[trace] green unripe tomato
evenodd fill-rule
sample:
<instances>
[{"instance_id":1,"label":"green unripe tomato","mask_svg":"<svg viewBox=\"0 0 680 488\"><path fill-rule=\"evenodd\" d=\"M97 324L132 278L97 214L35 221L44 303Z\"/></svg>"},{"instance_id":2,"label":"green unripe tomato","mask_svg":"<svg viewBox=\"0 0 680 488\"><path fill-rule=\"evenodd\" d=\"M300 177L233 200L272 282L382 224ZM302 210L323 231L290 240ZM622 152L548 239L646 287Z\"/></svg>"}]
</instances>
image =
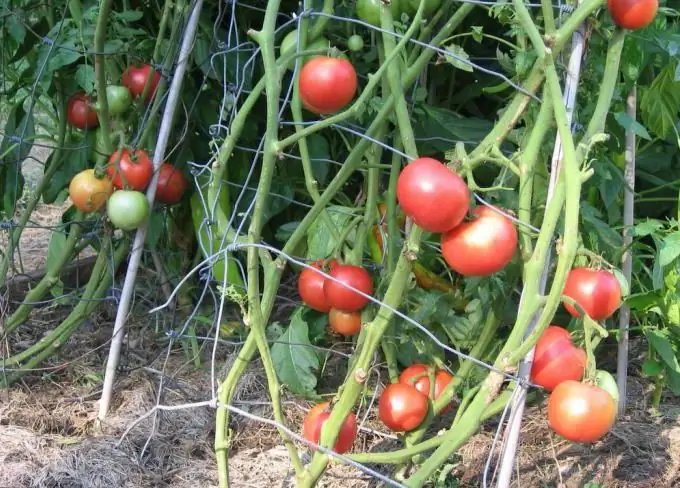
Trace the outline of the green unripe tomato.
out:
<instances>
[{"instance_id":1,"label":"green unripe tomato","mask_svg":"<svg viewBox=\"0 0 680 488\"><path fill-rule=\"evenodd\" d=\"M350 51L357 52L362 50L364 45L364 41L362 37L359 35L354 35L350 36L347 42L347 46Z\"/></svg>"},{"instance_id":2,"label":"green unripe tomato","mask_svg":"<svg viewBox=\"0 0 680 488\"><path fill-rule=\"evenodd\" d=\"M441 4L441 0L424 0L425 4L423 8L423 18L427 18L431 16L439 8ZM404 0L404 11L412 18L415 14L420 4L420 0Z\"/></svg>"},{"instance_id":3,"label":"green unripe tomato","mask_svg":"<svg viewBox=\"0 0 680 488\"><path fill-rule=\"evenodd\" d=\"M148 218L150 214L150 208L146 197L144 193L138 191L128 190L117 190L109 198L107 202L107 212L110 222L117 228L126 231L131 231L136 229L144 223Z\"/></svg>"},{"instance_id":4,"label":"green unripe tomato","mask_svg":"<svg viewBox=\"0 0 680 488\"><path fill-rule=\"evenodd\" d=\"M297 46L297 30L293 30L286 35L283 39L280 46L280 55L290 54L294 52ZM330 42L326 37L321 37L310 43L308 41L304 50L330 49ZM319 56L317 55L304 56L301 62L302 65L313 58ZM291 70L294 65L294 61L291 61L287 68Z\"/></svg>"},{"instance_id":5,"label":"green unripe tomato","mask_svg":"<svg viewBox=\"0 0 680 488\"><path fill-rule=\"evenodd\" d=\"M620 395L618 386L616 381L610 373L606 371L602 370L597 370L595 376L595 384L601 388L609 393L618 405Z\"/></svg>"},{"instance_id":6,"label":"green unripe tomato","mask_svg":"<svg viewBox=\"0 0 680 488\"><path fill-rule=\"evenodd\" d=\"M110 85L106 87L106 93L109 109L109 113L112 115L119 115L125 113L132 103L132 97L128 88L124 86L114 85Z\"/></svg>"},{"instance_id":7,"label":"green unripe tomato","mask_svg":"<svg viewBox=\"0 0 680 488\"><path fill-rule=\"evenodd\" d=\"M382 0L357 0L355 8L357 16L360 20L380 28L381 23L380 18L380 9L382 4ZM407 0L392 0L390 3L390 7L392 15L395 20L399 19L403 10L401 3Z\"/></svg>"}]
</instances>

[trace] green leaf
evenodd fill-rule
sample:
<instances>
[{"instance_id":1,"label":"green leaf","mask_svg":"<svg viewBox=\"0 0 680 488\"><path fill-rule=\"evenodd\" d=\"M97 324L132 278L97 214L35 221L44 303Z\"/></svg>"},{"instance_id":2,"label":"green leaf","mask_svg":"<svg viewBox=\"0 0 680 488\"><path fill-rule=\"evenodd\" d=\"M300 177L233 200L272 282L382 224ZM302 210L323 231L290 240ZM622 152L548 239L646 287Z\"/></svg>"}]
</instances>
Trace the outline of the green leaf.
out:
<instances>
[{"instance_id":1,"label":"green leaf","mask_svg":"<svg viewBox=\"0 0 680 488\"><path fill-rule=\"evenodd\" d=\"M648 140L652 140L652 138L644 126L637 121L632 118L628 113L624 112L618 112L614 114L614 118L626 131L630 130L637 136L644 139Z\"/></svg>"},{"instance_id":2,"label":"green leaf","mask_svg":"<svg viewBox=\"0 0 680 488\"><path fill-rule=\"evenodd\" d=\"M116 12L116 16L119 20L129 22L133 22L139 20L143 17L143 12L135 10L126 10L124 11Z\"/></svg>"},{"instance_id":3,"label":"green leaf","mask_svg":"<svg viewBox=\"0 0 680 488\"><path fill-rule=\"evenodd\" d=\"M148 231L147 244L150 249L154 249L157 247L159 240L163 234L165 227L165 221L166 215L162 212L153 212L149 220L148 225Z\"/></svg>"},{"instance_id":4,"label":"green leaf","mask_svg":"<svg viewBox=\"0 0 680 488\"><path fill-rule=\"evenodd\" d=\"M299 225L300 221L296 221L292 222L289 222L280 226L275 233L275 237L278 241L282 242L286 242L292 235L295 230Z\"/></svg>"},{"instance_id":5,"label":"green leaf","mask_svg":"<svg viewBox=\"0 0 680 488\"><path fill-rule=\"evenodd\" d=\"M648 292L632 294L625 298L625 302L632 310L641 311L645 311L650 307L658 305L661 299L660 294L656 291L650 291Z\"/></svg>"},{"instance_id":6,"label":"green leaf","mask_svg":"<svg viewBox=\"0 0 680 488\"><path fill-rule=\"evenodd\" d=\"M326 220L319 216L310 227L307 234L308 252L308 259L319 259L328 257L335 249L338 244L333 237L330 230L326 224ZM338 232L342 233L353 217L354 208L339 206L331 206L327 208L328 213ZM347 237L350 243L355 234L354 229Z\"/></svg>"},{"instance_id":7,"label":"green leaf","mask_svg":"<svg viewBox=\"0 0 680 488\"><path fill-rule=\"evenodd\" d=\"M0 215L4 214L7 217L13 217L17 203L23 193L24 179L21 169L23 160L28 156L32 147L32 141L35 136L35 130L32 114L25 114L23 104L25 99L21 99L14 106L8 115L3 134L3 139L0 145L0 155L4 156L0 161L0 195L2 195L2 203L0 207Z\"/></svg>"},{"instance_id":8,"label":"green leaf","mask_svg":"<svg viewBox=\"0 0 680 488\"><path fill-rule=\"evenodd\" d=\"M416 115L413 122L415 135L418 140L419 153L423 155L447 151L451 149L454 142L463 141L472 145L481 141L492 128L492 122L479 118L462 116L448 109L423 104L417 106L423 110L421 114Z\"/></svg>"},{"instance_id":9,"label":"green leaf","mask_svg":"<svg viewBox=\"0 0 680 488\"><path fill-rule=\"evenodd\" d=\"M648 329L644 331L646 336L651 345L668 368L680 374L680 366L667 331L666 330Z\"/></svg>"},{"instance_id":10,"label":"green leaf","mask_svg":"<svg viewBox=\"0 0 680 488\"><path fill-rule=\"evenodd\" d=\"M470 58L466 51L460 46L456 44L450 44L444 48L448 51L445 55L445 58L447 62L454 66L454 67L467 72L472 72L474 71L473 67L469 63Z\"/></svg>"},{"instance_id":11,"label":"green leaf","mask_svg":"<svg viewBox=\"0 0 680 488\"><path fill-rule=\"evenodd\" d=\"M646 376L655 377L659 375L663 372L663 364L652 359L646 358L643 363L641 368L642 374Z\"/></svg>"},{"instance_id":12,"label":"green leaf","mask_svg":"<svg viewBox=\"0 0 680 488\"><path fill-rule=\"evenodd\" d=\"M483 39L483 26L471 26L472 37L476 42L481 43Z\"/></svg>"},{"instance_id":13,"label":"green leaf","mask_svg":"<svg viewBox=\"0 0 680 488\"><path fill-rule=\"evenodd\" d=\"M309 338L308 325L302 317L303 307L298 307L291 317L290 325L271 348L271 355L275 370L280 381L287 386L293 393L303 395L314 395L317 382L316 373L320 365L318 357L312 348Z\"/></svg>"},{"instance_id":14,"label":"green leaf","mask_svg":"<svg viewBox=\"0 0 680 488\"><path fill-rule=\"evenodd\" d=\"M634 226L634 235L637 236L642 237L650 235L663 228L663 224L661 221L654 219L648 219Z\"/></svg>"},{"instance_id":15,"label":"green leaf","mask_svg":"<svg viewBox=\"0 0 680 488\"><path fill-rule=\"evenodd\" d=\"M615 276L619 282L621 290L622 297L627 297L630 293L630 286L626 278L621 270L615 267L612 271Z\"/></svg>"},{"instance_id":16,"label":"green leaf","mask_svg":"<svg viewBox=\"0 0 680 488\"><path fill-rule=\"evenodd\" d=\"M11 38L15 41L17 45L21 45L24 41L26 36L26 29L21 21L19 16L23 14L22 12L15 12L10 15L3 15L3 21L8 32Z\"/></svg>"},{"instance_id":17,"label":"green leaf","mask_svg":"<svg viewBox=\"0 0 680 488\"><path fill-rule=\"evenodd\" d=\"M316 343L324 338L328 329L328 314L319 312L308 308L306 308L303 314L304 320L307 321L309 329L309 338L312 343Z\"/></svg>"},{"instance_id":18,"label":"green leaf","mask_svg":"<svg viewBox=\"0 0 680 488\"><path fill-rule=\"evenodd\" d=\"M665 236L662 241L661 247L659 250L660 267L665 267L674 261L680 254L680 231L677 231Z\"/></svg>"},{"instance_id":19,"label":"green leaf","mask_svg":"<svg viewBox=\"0 0 680 488\"><path fill-rule=\"evenodd\" d=\"M670 390L676 395L680 396L680 374L672 370L667 370L667 384Z\"/></svg>"},{"instance_id":20,"label":"green leaf","mask_svg":"<svg viewBox=\"0 0 680 488\"><path fill-rule=\"evenodd\" d=\"M327 139L319 134L313 134L307 138L309 154L311 161L313 176L320 186L326 183L329 172L331 155L330 152L330 147Z\"/></svg>"},{"instance_id":21,"label":"green leaf","mask_svg":"<svg viewBox=\"0 0 680 488\"><path fill-rule=\"evenodd\" d=\"M58 265L62 258L63 252L67 240L67 236L64 232L56 231L52 232L48 246L47 259L46 265L47 273L50 274L58 270Z\"/></svg>"},{"instance_id":22,"label":"green leaf","mask_svg":"<svg viewBox=\"0 0 680 488\"><path fill-rule=\"evenodd\" d=\"M76 71L75 78L79 86L83 88L88 94L92 93L94 91L95 81L95 74L94 67L86 64L82 64L78 66Z\"/></svg>"},{"instance_id":23,"label":"green leaf","mask_svg":"<svg viewBox=\"0 0 680 488\"><path fill-rule=\"evenodd\" d=\"M643 121L646 127L650 129L659 137L664 139L670 136L674 132L680 110L680 82L675 80L675 67L674 63L670 63L661 71L648 88L644 89L642 95L640 105Z\"/></svg>"}]
</instances>

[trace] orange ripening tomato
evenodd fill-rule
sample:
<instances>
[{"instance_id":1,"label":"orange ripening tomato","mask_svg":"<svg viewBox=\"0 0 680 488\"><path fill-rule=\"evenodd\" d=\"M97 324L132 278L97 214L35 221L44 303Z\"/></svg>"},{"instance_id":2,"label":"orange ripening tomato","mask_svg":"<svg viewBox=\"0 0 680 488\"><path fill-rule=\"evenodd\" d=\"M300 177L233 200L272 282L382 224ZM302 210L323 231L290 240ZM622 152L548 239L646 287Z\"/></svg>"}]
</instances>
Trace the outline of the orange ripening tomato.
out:
<instances>
[{"instance_id":1,"label":"orange ripening tomato","mask_svg":"<svg viewBox=\"0 0 680 488\"><path fill-rule=\"evenodd\" d=\"M564 438L573 442L584 443L592 443L602 438L611 428L614 424L616 419L616 403L613 397L606 391L600 387L569 380L559 384L553 391L548 400L548 422L552 430Z\"/></svg>"},{"instance_id":2,"label":"orange ripening tomato","mask_svg":"<svg viewBox=\"0 0 680 488\"><path fill-rule=\"evenodd\" d=\"M361 312L347 312L331 307L328 318L330 327L333 332L346 336L352 336L358 334L361 329Z\"/></svg>"}]
</instances>

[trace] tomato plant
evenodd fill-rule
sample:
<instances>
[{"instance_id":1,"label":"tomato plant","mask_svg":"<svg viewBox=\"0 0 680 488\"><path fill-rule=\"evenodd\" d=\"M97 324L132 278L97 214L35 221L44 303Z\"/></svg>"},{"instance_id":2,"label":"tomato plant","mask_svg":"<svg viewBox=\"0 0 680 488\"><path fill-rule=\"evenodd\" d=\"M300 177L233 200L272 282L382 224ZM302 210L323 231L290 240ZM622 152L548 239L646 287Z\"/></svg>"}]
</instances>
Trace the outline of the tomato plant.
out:
<instances>
[{"instance_id":1,"label":"tomato plant","mask_svg":"<svg viewBox=\"0 0 680 488\"><path fill-rule=\"evenodd\" d=\"M326 281L326 276L317 270L322 270L327 273L338 265L335 260L326 261L324 260L318 260L310 264L313 268L304 268L298 278L297 286L298 292L303 302L311 308L320 312L327 312L332 308L324 293L324 285Z\"/></svg>"},{"instance_id":2,"label":"tomato plant","mask_svg":"<svg viewBox=\"0 0 680 488\"><path fill-rule=\"evenodd\" d=\"M655 19L658 8L658 0L608 0L607 7L614 22L619 26L623 28L634 30L643 28L647 26Z\"/></svg>"},{"instance_id":3,"label":"tomato plant","mask_svg":"<svg viewBox=\"0 0 680 488\"><path fill-rule=\"evenodd\" d=\"M107 214L109 219L114 226L125 231L131 231L136 229L146 221L150 214L150 207L146 197L142 192L131 190L117 190L109 198L107 202Z\"/></svg>"},{"instance_id":4,"label":"tomato plant","mask_svg":"<svg viewBox=\"0 0 680 488\"><path fill-rule=\"evenodd\" d=\"M328 318L330 327L333 332L346 336L352 336L358 334L361 329L361 312L347 312L335 308L330 309Z\"/></svg>"},{"instance_id":5,"label":"tomato plant","mask_svg":"<svg viewBox=\"0 0 680 488\"><path fill-rule=\"evenodd\" d=\"M158 176L155 198L158 202L172 205L178 203L182 198L188 186L188 182L182 171L168 163L163 163L160 168Z\"/></svg>"},{"instance_id":6,"label":"tomato plant","mask_svg":"<svg viewBox=\"0 0 680 488\"><path fill-rule=\"evenodd\" d=\"M355 265L339 264L331 269L328 275L335 280L327 279L323 285L325 298L330 306L348 312L358 311L363 308L370 300L362 295L347 287L350 286L368 295L373 294L373 281L371 276L366 269Z\"/></svg>"},{"instance_id":7,"label":"tomato plant","mask_svg":"<svg viewBox=\"0 0 680 488\"><path fill-rule=\"evenodd\" d=\"M350 103L357 90L357 76L354 68L350 61L326 56L319 56L307 62L300 71L299 84L300 97L304 106L308 110L317 114L332 114L340 110Z\"/></svg>"},{"instance_id":8,"label":"tomato plant","mask_svg":"<svg viewBox=\"0 0 680 488\"><path fill-rule=\"evenodd\" d=\"M620 306L622 291L618 280L614 274L608 271L582 267L578 267L571 270L568 275L563 293L563 295L572 299L594 320L603 320L610 317ZM578 310L570 304L565 302L564 305L567 311L574 317L580 317Z\"/></svg>"},{"instance_id":9,"label":"tomato plant","mask_svg":"<svg viewBox=\"0 0 680 488\"><path fill-rule=\"evenodd\" d=\"M140 66L129 66L123 73L121 81L123 85L129 89L133 97L137 98L142 96L148 81L149 85L144 98L146 103L152 100L155 95L161 76L160 72L153 70L152 66L148 64Z\"/></svg>"},{"instance_id":10,"label":"tomato plant","mask_svg":"<svg viewBox=\"0 0 680 488\"><path fill-rule=\"evenodd\" d=\"M89 213L94 212L101 208L113 192L113 186L111 180L105 175L100 178L96 177L94 169L86 169L77 174L71 181L69 185L69 195L75 207L85 213Z\"/></svg>"},{"instance_id":11,"label":"tomato plant","mask_svg":"<svg viewBox=\"0 0 680 488\"><path fill-rule=\"evenodd\" d=\"M109 163L107 167L107 171L114 185L118 189L131 189L141 191L146 189L153 175L153 164L146 151L139 149L132 150L126 149L122 149L113 153L109 158Z\"/></svg>"},{"instance_id":12,"label":"tomato plant","mask_svg":"<svg viewBox=\"0 0 680 488\"><path fill-rule=\"evenodd\" d=\"M468 188L462 178L435 159L422 157L415 160L408 164L399 175L396 192L399 203L406 215L412 218L417 225L430 232L441 233L449 231L461 223L468 211L470 195Z\"/></svg>"},{"instance_id":13,"label":"tomato plant","mask_svg":"<svg viewBox=\"0 0 680 488\"><path fill-rule=\"evenodd\" d=\"M585 443L595 442L603 437L611 428L614 424L616 419L616 403L613 397L605 390L596 386L571 380L567 380L559 384L550 395L548 402L548 421L551 428L559 435L572 442Z\"/></svg>"},{"instance_id":14,"label":"tomato plant","mask_svg":"<svg viewBox=\"0 0 680 488\"><path fill-rule=\"evenodd\" d=\"M67 106L67 121L73 126L80 129L96 128L99 124L97 113L93 106L93 102L90 96L81 91L74 94L69 98Z\"/></svg>"},{"instance_id":15,"label":"tomato plant","mask_svg":"<svg viewBox=\"0 0 680 488\"><path fill-rule=\"evenodd\" d=\"M428 366L424 364L417 363L410 366L403 370L399 377L399 383L411 385L423 394L428 396L432 400L438 399L443 391L453 379L452 375L444 370ZM434 387L433 396L431 393L431 384L430 373L434 378ZM440 411L441 415L450 409L450 404Z\"/></svg>"},{"instance_id":16,"label":"tomato plant","mask_svg":"<svg viewBox=\"0 0 680 488\"><path fill-rule=\"evenodd\" d=\"M302 434L305 439L318 445L320 438L322 429L327 420L330 415L329 402L324 402L316 405L305 415L303 423L303 430ZM337 440L333 448L335 452L342 454L350 450L357 435L357 427L356 416L354 413L350 413L341 425Z\"/></svg>"},{"instance_id":17,"label":"tomato plant","mask_svg":"<svg viewBox=\"0 0 680 488\"><path fill-rule=\"evenodd\" d=\"M586 352L582 349L575 346L568 331L558 326L551 325L545 330L536 344L530 378L532 382L550 391L563 382L569 380L579 381L583 376L586 365Z\"/></svg>"},{"instance_id":18,"label":"tomato plant","mask_svg":"<svg viewBox=\"0 0 680 488\"><path fill-rule=\"evenodd\" d=\"M472 219L462 223L442 236L441 243L442 255L449 266L458 273L464 276L487 276L502 270L512 259L516 251L518 240L517 231L512 220L495 209L484 205L476 207L472 210Z\"/></svg>"},{"instance_id":19,"label":"tomato plant","mask_svg":"<svg viewBox=\"0 0 680 488\"><path fill-rule=\"evenodd\" d=\"M428 397L413 386L402 383L395 383L387 386L383 391L380 397L378 409L379 417L385 426L396 432L405 432L410 431L418 427L422 422L427 414L429 403Z\"/></svg>"}]
</instances>

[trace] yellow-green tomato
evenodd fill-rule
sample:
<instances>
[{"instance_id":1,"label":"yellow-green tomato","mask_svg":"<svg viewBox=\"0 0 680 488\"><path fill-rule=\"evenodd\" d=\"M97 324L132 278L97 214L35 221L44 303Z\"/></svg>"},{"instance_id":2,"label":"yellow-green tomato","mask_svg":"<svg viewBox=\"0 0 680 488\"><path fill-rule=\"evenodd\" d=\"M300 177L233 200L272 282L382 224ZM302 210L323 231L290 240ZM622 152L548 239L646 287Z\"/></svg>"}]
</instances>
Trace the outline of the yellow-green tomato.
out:
<instances>
[{"instance_id":1,"label":"yellow-green tomato","mask_svg":"<svg viewBox=\"0 0 680 488\"><path fill-rule=\"evenodd\" d=\"M126 231L131 231L136 229L144 223L148 218L150 214L150 208L145 194L141 192L132 190L118 190L111 195L107 202L107 212L110 222L117 228Z\"/></svg>"},{"instance_id":2,"label":"yellow-green tomato","mask_svg":"<svg viewBox=\"0 0 680 488\"><path fill-rule=\"evenodd\" d=\"M298 33L297 30L293 30L286 35L283 39L280 46L280 55L290 54L294 53L297 46ZM311 50L330 49L330 42L326 37L321 37L310 43L311 42L307 42L304 50ZM319 55L310 55L304 57L302 60L302 65L313 58ZM292 59L287 68L290 69L294 66L294 61Z\"/></svg>"},{"instance_id":3,"label":"yellow-green tomato","mask_svg":"<svg viewBox=\"0 0 680 488\"><path fill-rule=\"evenodd\" d=\"M380 28L381 23L380 16L380 9L382 4L382 0L357 0L355 8L357 16L360 20ZM399 20L399 19L403 10L402 3L408 0L391 0L390 5L390 9L394 20Z\"/></svg>"}]
</instances>

